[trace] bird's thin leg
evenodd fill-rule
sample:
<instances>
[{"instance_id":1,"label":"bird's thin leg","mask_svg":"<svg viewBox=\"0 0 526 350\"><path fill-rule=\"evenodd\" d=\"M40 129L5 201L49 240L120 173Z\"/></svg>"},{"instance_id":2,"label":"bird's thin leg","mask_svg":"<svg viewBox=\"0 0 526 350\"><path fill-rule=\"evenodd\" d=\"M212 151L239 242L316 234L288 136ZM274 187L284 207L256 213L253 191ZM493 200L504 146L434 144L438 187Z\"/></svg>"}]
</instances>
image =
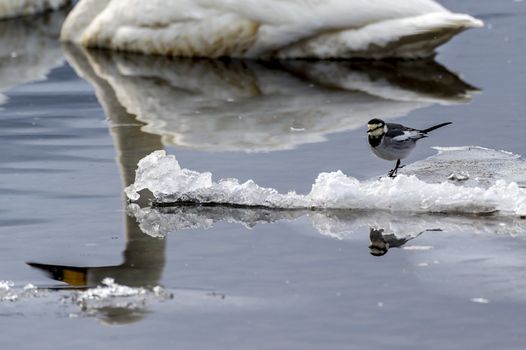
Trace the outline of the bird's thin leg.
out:
<instances>
[{"instance_id":1,"label":"bird's thin leg","mask_svg":"<svg viewBox=\"0 0 526 350\"><path fill-rule=\"evenodd\" d=\"M399 169L400 165L400 159L398 159L396 163L395 168L389 171L388 174L389 177L394 177L392 178L396 177L398 169Z\"/></svg>"}]
</instances>

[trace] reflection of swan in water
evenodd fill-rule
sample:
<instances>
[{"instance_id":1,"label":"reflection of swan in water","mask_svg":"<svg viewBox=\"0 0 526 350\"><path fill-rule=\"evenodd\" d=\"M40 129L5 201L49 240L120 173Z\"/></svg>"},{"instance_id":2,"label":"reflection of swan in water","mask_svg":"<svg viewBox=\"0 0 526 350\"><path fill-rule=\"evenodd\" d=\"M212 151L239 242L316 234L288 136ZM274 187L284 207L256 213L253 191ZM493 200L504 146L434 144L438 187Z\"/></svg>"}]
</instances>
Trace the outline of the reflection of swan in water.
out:
<instances>
[{"instance_id":1,"label":"reflection of swan in water","mask_svg":"<svg viewBox=\"0 0 526 350\"><path fill-rule=\"evenodd\" d=\"M61 65L64 59L60 44L58 40L60 28L65 17L64 10L37 17L26 17L15 20L0 21L0 105L6 101L6 97L1 92L22 84L32 81L44 79L50 70Z\"/></svg>"},{"instance_id":2,"label":"reflection of swan in water","mask_svg":"<svg viewBox=\"0 0 526 350\"><path fill-rule=\"evenodd\" d=\"M31 15L41 12L49 10L56 10L64 6L70 2L70 0L0 0L0 19Z\"/></svg>"},{"instance_id":3,"label":"reflection of swan in water","mask_svg":"<svg viewBox=\"0 0 526 350\"><path fill-rule=\"evenodd\" d=\"M432 0L407 0L403 1L381 0L288 0L182 0L169 2L161 0L81 0L69 17L62 32L62 39L77 42L87 46L165 55L192 57L270 57L289 58L414 57L432 56L435 48L467 28L481 26L482 22L468 15L452 13Z\"/></svg>"},{"instance_id":4,"label":"reflection of swan in water","mask_svg":"<svg viewBox=\"0 0 526 350\"><path fill-rule=\"evenodd\" d=\"M153 287L158 285L165 265L165 247L166 241L153 238L143 234L139 228L135 219L125 215L125 222L126 245L123 255L123 262L117 265L107 266L77 266L55 265L33 262L28 264L47 273L53 279L64 282L69 286L84 287L92 287L100 284L107 277L113 278L115 282L121 285L141 287ZM80 53L73 62L70 58L70 62L77 70L82 72L84 78L92 82L97 88L97 93L100 101L113 126L110 129L118 156L117 160L123 181L125 186L133 182L135 168L139 159L153 150L162 148L159 137L155 135L144 135L140 130L140 125L118 104L111 103L116 100L112 95L112 89L91 70L88 62ZM135 307L134 308L102 303L101 309L97 306L89 312L108 323L128 323L138 321L147 314L147 310Z\"/></svg>"},{"instance_id":5,"label":"reflection of swan in water","mask_svg":"<svg viewBox=\"0 0 526 350\"><path fill-rule=\"evenodd\" d=\"M144 132L161 135L163 143L194 149L214 151L264 151L290 149L306 143L322 142L327 134L361 127L374 115L388 119L403 116L413 110L437 103L445 104L469 101L470 95L475 89L435 62L429 61L407 62L375 62L371 63L290 61L267 63L252 61L237 61L187 60L116 53L90 50L85 52L93 70L113 91L110 95L115 99L111 104L120 104L129 113L145 124L142 128ZM98 99L109 99L101 93ZM78 51L71 50L71 55Z\"/></svg>"}]
</instances>

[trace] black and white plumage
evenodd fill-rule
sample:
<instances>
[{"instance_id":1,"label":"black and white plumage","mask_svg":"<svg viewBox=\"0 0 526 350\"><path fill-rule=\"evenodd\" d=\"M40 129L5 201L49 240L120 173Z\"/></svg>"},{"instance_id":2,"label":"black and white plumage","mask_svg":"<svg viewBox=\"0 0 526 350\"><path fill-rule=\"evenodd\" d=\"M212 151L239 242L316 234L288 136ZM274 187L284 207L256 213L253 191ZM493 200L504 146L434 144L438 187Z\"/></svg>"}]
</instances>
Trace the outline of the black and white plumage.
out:
<instances>
[{"instance_id":1,"label":"black and white plumage","mask_svg":"<svg viewBox=\"0 0 526 350\"><path fill-rule=\"evenodd\" d=\"M451 124L451 122L442 123L423 130L416 129L407 127L400 124L390 123L386 123L382 120L375 118L368 121L368 142L374 154L380 158L387 160L396 160L395 168L389 171L388 176L395 177L400 166L400 161L408 156L414 148L418 140L427 136L429 132L447 125Z\"/></svg>"}]
</instances>

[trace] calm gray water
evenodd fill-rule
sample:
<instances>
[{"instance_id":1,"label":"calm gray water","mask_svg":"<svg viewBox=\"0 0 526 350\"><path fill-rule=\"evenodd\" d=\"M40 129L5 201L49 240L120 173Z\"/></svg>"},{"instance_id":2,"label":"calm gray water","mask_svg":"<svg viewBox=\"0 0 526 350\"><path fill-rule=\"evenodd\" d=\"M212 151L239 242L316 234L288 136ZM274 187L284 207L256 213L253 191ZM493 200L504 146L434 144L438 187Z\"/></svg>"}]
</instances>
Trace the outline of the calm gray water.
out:
<instances>
[{"instance_id":1,"label":"calm gray water","mask_svg":"<svg viewBox=\"0 0 526 350\"><path fill-rule=\"evenodd\" d=\"M234 177L285 191L308 192L319 172L338 170L361 179L384 174L392 164L373 158L366 144L365 124L373 115L421 128L448 120L454 124L421 142L407 163L435 154L431 146L477 145L526 155L524 83L526 79L526 2L513 1L447 1L441 2L452 10L469 13L485 21L485 28L466 32L441 48L435 62L350 63L346 62L294 62L282 63L186 61L99 52L61 46L56 38L64 13L36 19L0 22L0 280L11 281L18 301L0 301L0 343L3 348L31 349L36 346L140 349L153 345L184 349L523 349L526 339L526 242L524 229L480 230L480 219L424 217L436 228L453 219L464 229L425 232L401 248L393 248L380 258L369 253L370 232L367 226L337 238L316 226L316 216L309 213L273 213L212 209L194 212L195 208L181 208L177 217L202 219L194 229L177 230L158 240L143 233L124 200L123 187L132 182L137 161L154 150L167 149L186 168L214 173L214 179ZM114 277L120 284L149 287L160 284L173 298L150 294L133 302L79 305L72 290L23 292L24 285L57 287L66 285L51 278L50 274L74 284L98 284L104 276ZM26 263L44 264L35 269ZM264 222L253 225L255 216Z\"/></svg>"}]
</instances>

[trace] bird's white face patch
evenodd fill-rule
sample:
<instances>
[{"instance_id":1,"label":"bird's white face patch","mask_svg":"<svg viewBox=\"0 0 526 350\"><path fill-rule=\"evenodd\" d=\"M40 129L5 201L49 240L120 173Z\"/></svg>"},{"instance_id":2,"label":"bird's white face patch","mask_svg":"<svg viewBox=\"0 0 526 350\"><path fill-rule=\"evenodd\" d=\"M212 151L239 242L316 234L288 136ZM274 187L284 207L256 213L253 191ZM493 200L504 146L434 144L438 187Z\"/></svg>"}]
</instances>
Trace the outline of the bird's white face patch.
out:
<instances>
[{"instance_id":1,"label":"bird's white face patch","mask_svg":"<svg viewBox=\"0 0 526 350\"><path fill-rule=\"evenodd\" d=\"M368 124L368 134L375 137L381 136L387 132L387 126L385 125L384 124L382 128L382 124Z\"/></svg>"}]
</instances>

